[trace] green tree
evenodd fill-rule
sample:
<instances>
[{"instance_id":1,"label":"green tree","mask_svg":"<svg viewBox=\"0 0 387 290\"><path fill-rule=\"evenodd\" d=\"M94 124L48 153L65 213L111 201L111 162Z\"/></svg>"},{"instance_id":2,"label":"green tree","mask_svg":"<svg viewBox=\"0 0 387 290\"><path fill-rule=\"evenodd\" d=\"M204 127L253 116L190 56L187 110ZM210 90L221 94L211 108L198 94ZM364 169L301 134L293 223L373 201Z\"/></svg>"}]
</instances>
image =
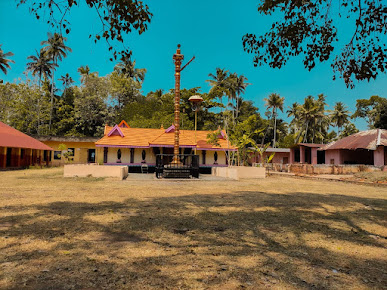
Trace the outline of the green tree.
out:
<instances>
[{"instance_id":1,"label":"green tree","mask_svg":"<svg viewBox=\"0 0 387 290\"><path fill-rule=\"evenodd\" d=\"M352 118L362 118L366 119L369 128L371 129L375 127L375 123L377 122L380 117L382 108L387 104L387 99L382 97L376 96L372 96L368 99L358 99L356 102L356 110L354 113L351 117Z\"/></svg>"},{"instance_id":2,"label":"green tree","mask_svg":"<svg viewBox=\"0 0 387 290\"><path fill-rule=\"evenodd\" d=\"M353 123L349 123L345 124L344 128L341 132L339 136L339 138L343 138L349 136L358 132L360 132L359 131Z\"/></svg>"},{"instance_id":3,"label":"green tree","mask_svg":"<svg viewBox=\"0 0 387 290\"><path fill-rule=\"evenodd\" d=\"M12 83L0 84L0 120L5 123L19 130L28 134L35 134L46 133L47 129L45 125L48 120L48 98L43 94L42 94L40 89L28 79L24 82L16 84Z\"/></svg>"},{"instance_id":4,"label":"green tree","mask_svg":"<svg viewBox=\"0 0 387 290\"><path fill-rule=\"evenodd\" d=\"M277 121L277 109L281 110L282 113L283 111L284 101L284 97L280 97L280 95L275 93L273 93L269 95L269 97L264 99L265 101L265 105L267 108L267 110L272 110L271 115L274 121L274 133L273 146L275 149L276 145L276 137L277 133L276 129Z\"/></svg>"},{"instance_id":5,"label":"green tree","mask_svg":"<svg viewBox=\"0 0 387 290\"><path fill-rule=\"evenodd\" d=\"M29 56L26 58L32 61L27 63L27 71L30 71L33 76L39 75L39 88L41 87L42 79L42 77L47 78L51 76L51 72L56 65L53 63L51 61L45 53L41 50L40 51L36 51L36 56L34 55Z\"/></svg>"},{"instance_id":6,"label":"green tree","mask_svg":"<svg viewBox=\"0 0 387 290\"><path fill-rule=\"evenodd\" d=\"M74 84L74 81L68 73L67 72L65 76L61 76L61 78L57 79L63 82L62 83L63 87L64 85L64 89L63 93L65 96L66 90L67 88L73 84Z\"/></svg>"},{"instance_id":7,"label":"green tree","mask_svg":"<svg viewBox=\"0 0 387 290\"><path fill-rule=\"evenodd\" d=\"M380 113L378 116L374 125L375 128L386 129L387 129L387 102L386 102L380 106Z\"/></svg>"},{"instance_id":8,"label":"green tree","mask_svg":"<svg viewBox=\"0 0 387 290\"><path fill-rule=\"evenodd\" d=\"M237 76L236 79L235 89L236 95L236 107L235 109L236 113L235 117L238 118L239 112L239 101L241 94L243 94L245 91L248 85L250 85L250 83L245 82L248 80L245 76L241 75Z\"/></svg>"},{"instance_id":9,"label":"green tree","mask_svg":"<svg viewBox=\"0 0 387 290\"><path fill-rule=\"evenodd\" d=\"M109 76L110 86L110 94L117 104L116 111L117 115L119 115L120 111L125 104L138 100L141 95L141 82L136 81L134 78L127 77L126 75L118 73L117 71L113 71Z\"/></svg>"},{"instance_id":10,"label":"green tree","mask_svg":"<svg viewBox=\"0 0 387 290\"><path fill-rule=\"evenodd\" d=\"M6 53L2 50L1 46L3 45L0 45L0 70L2 70L4 74L7 74L7 69L10 69L10 67L9 63L14 63L14 61L8 58L14 55L12 52L8 52Z\"/></svg>"},{"instance_id":11,"label":"green tree","mask_svg":"<svg viewBox=\"0 0 387 290\"><path fill-rule=\"evenodd\" d=\"M336 102L334 109L331 113L331 122L334 126L338 127L338 133L336 134L340 135L342 126L348 123L349 121L349 116L350 112L347 110L345 105L341 102Z\"/></svg>"},{"instance_id":12,"label":"green tree","mask_svg":"<svg viewBox=\"0 0 387 290\"><path fill-rule=\"evenodd\" d=\"M27 71L30 71L33 76L39 75L39 83L38 81L39 90L41 97L38 98L39 102L42 100L42 94L41 88L42 84L42 76L46 79L51 76L51 73L56 65L56 63L55 65L41 49L39 52L36 52L36 56L32 55L27 58L28 59L32 61L27 63ZM40 132L41 119L40 116L40 109L38 112L38 122L37 120L38 125L37 133L39 136ZM41 108L40 102L37 107Z\"/></svg>"},{"instance_id":13,"label":"green tree","mask_svg":"<svg viewBox=\"0 0 387 290\"><path fill-rule=\"evenodd\" d=\"M379 73L383 73L387 68L387 52L385 38L387 31L386 27L387 7L385 1L364 0L354 1L342 1L335 7L336 2L328 0L310 1L280 0L282 1L262 0L258 8L259 13L267 15L276 14L278 20L274 22L268 32L261 36L249 33L243 36L242 40L245 52L254 54L254 66L266 64L273 68L281 68L292 57L303 55L304 66L309 70L313 69L317 62L323 62L333 59L331 64L336 78L336 74L343 78L347 86L353 86L353 80L366 80L375 79ZM353 23L354 30L352 34L341 47L339 41L346 33L339 34L341 17Z\"/></svg>"},{"instance_id":14,"label":"green tree","mask_svg":"<svg viewBox=\"0 0 387 290\"><path fill-rule=\"evenodd\" d=\"M49 129L51 130L52 117L53 113L53 106L54 94L55 80L54 76L55 72L55 67L57 66L58 60L60 61L67 56L67 52L72 52L71 48L66 46L64 43L67 39L58 33L54 33L53 35L49 35L49 39L40 43L44 46L42 49L47 56L52 60L55 65L52 69L52 73L51 96L51 107L50 114Z\"/></svg>"},{"instance_id":15,"label":"green tree","mask_svg":"<svg viewBox=\"0 0 387 290\"><path fill-rule=\"evenodd\" d=\"M121 58L121 60L114 68L114 70L128 78L130 78L138 82L142 83L145 79L146 69L142 68L137 68L135 67L136 63L136 61L131 61L131 59L129 58Z\"/></svg>"},{"instance_id":16,"label":"green tree","mask_svg":"<svg viewBox=\"0 0 387 290\"><path fill-rule=\"evenodd\" d=\"M77 69L78 72L81 76L81 81L82 83L86 83L88 80L90 73L90 69L88 65L84 66L82 66Z\"/></svg>"},{"instance_id":17,"label":"green tree","mask_svg":"<svg viewBox=\"0 0 387 290\"><path fill-rule=\"evenodd\" d=\"M316 100L311 96L307 96L304 101L304 104L299 107L300 111L299 112L299 120L301 125L298 135L296 139L297 143L300 141L300 137L303 136L303 142L308 142L309 139L313 144L314 139L316 127L314 126L319 115L320 108L320 104L316 102ZM308 136L311 132L312 130L312 135Z\"/></svg>"},{"instance_id":18,"label":"green tree","mask_svg":"<svg viewBox=\"0 0 387 290\"><path fill-rule=\"evenodd\" d=\"M224 69L218 68L216 68L216 74L209 73L211 74L207 75L212 79L207 80L211 87L210 94L215 96L220 99L221 108L224 107L223 104L222 99L225 95L229 95L229 91L228 90L229 86L229 82L228 78L229 74L229 71Z\"/></svg>"}]
</instances>

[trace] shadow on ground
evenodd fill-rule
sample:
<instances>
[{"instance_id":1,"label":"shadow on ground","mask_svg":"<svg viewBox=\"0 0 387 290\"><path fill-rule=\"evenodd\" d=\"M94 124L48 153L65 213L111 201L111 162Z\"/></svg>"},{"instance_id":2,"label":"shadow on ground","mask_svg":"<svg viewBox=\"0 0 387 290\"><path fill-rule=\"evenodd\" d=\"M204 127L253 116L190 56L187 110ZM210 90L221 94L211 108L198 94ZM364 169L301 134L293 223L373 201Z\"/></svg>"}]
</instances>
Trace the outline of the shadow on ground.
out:
<instances>
[{"instance_id":1,"label":"shadow on ground","mask_svg":"<svg viewBox=\"0 0 387 290\"><path fill-rule=\"evenodd\" d=\"M237 192L233 194L200 194L177 197L154 198L143 201L129 199L121 203L111 202L93 203L59 202L27 207L9 207L0 209L5 212L0 219L0 236L3 241L1 252L0 284L5 288L61 289L98 288L197 288L216 287L243 288L271 287L324 288L362 287L382 288L387 285L386 243L387 205L385 200L371 199L337 195L324 195L311 193L271 194L260 192Z\"/></svg>"}]
</instances>

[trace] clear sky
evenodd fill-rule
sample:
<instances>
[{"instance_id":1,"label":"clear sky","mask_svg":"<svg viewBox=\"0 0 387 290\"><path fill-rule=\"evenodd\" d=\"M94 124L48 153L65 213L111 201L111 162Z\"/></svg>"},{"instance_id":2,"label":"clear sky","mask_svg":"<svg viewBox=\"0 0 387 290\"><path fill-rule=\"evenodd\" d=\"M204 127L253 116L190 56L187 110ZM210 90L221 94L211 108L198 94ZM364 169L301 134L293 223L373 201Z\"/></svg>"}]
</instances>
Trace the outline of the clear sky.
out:
<instances>
[{"instance_id":1,"label":"clear sky","mask_svg":"<svg viewBox=\"0 0 387 290\"><path fill-rule=\"evenodd\" d=\"M143 94L159 89L169 90L174 87L174 69L172 57L179 42L182 46L182 51L187 62L194 54L197 58L183 71L181 84L183 88L201 87L203 92L208 92L209 87L206 82L209 73L215 73L215 69L219 67L246 76L251 84L247 89L244 98L253 101L263 115L265 109L263 99L273 92L278 93L285 98L285 105L290 106L294 101L301 102L308 95L316 96L323 92L331 109L337 100L345 103L353 113L357 98L369 98L372 94L387 98L387 74L381 75L376 81L357 83L355 89L347 89L342 79L332 80L333 73L329 63L319 64L310 72L303 67L301 58L292 59L287 65L279 70L267 67L254 67L252 62L253 56L244 52L241 39L245 33L263 34L270 26L273 20L273 16L263 16L257 13L258 0L201 0L189 1L167 0L145 0L154 15L147 31L140 36L135 33L126 38L125 44L132 49L137 68L146 68L147 72L143 87ZM16 0L0 0L0 44L5 52L12 51L15 55L11 58L16 62L5 77L2 73L1 78L11 82L23 77L28 56L40 49L40 42L47 39L47 33L50 29L44 20L36 20L28 11L28 6L16 7ZM69 19L72 25L72 32L67 36L68 40L66 44L74 50L61 63L56 75L60 76L69 73L79 84L80 78L76 68L88 64L92 71L98 71L101 76L111 72L115 64L109 61L110 54L104 41L95 44L88 36L100 30L100 24L94 11L84 6L79 8L75 7L71 12ZM347 37L352 31L352 27L344 24L340 36ZM366 129L366 123L359 120L355 122L359 129ZM281 113L281 117L287 116Z\"/></svg>"}]
</instances>

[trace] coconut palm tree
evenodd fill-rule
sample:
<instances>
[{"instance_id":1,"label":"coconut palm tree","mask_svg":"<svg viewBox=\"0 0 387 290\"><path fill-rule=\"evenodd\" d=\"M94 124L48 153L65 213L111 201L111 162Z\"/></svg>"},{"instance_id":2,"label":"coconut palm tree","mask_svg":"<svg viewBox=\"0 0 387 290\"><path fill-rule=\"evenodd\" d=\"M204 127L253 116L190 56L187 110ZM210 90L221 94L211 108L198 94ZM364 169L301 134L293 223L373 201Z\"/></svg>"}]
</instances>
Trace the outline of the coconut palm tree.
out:
<instances>
[{"instance_id":1,"label":"coconut palm tree","mask_svg":"<svg viewBox=\"0 0 387 290\"><path fill-rule=\"evenodd\" d=\"M63 82L62 83L64 87L64 89L63 93L65 96L66 90L66 89L74 83L74 81L68 73L67 72L65 76L61 76L61 78L57 79Z\"/></svg>"},{"instance_id":2,"label":"coconut palm tree","mask_svg":"<svg viewBox=\"0 0 387 290\"><path fill-rule=\"evenodd\" d=\"M90 69L88 65L84 66L82 66L77 69L78 73L80 73L81 77L81 82L83 83L87 82L88 78L90 74Z\"/></svg>"},{"instance_id":3,"label":"coconut palm tree","mask_svg":"<svg viewBox=\"0 0 387 290\"><path fill-rule=\"evenodd\" d=\"M64 43L67 39L58 33L54 33L53 35L48 34L48 40L40 42L43 47L44 45L43 50L52 61L56 66L59 59L60 62L63 58L67 56L67 53L72 51L70 47L67 47ZM51 130L52 116L53 110L54 88L55 84L54 79L55 67L52 71L52 75L51 98L51 108L50 113L49 130Z\"/></svg>"},{"instance_id":4,"label":"coconut palm tree","mask_svg":"<svg viewBox=\"0 0 387 290\"><path fill-rule=\"evenodd\" d=\"M16 63L12 60L7 58L12 56L15 55L11 52L4 53L4 52L1 47L3 45L0 45L0 69L4 72L2 73L7 74L7 69L10 69L10 67L9 63Z\"/></svg>"},{"instance_id":5,"label":"coconut palm tree","mask_svg":"<svg viewBox=\"0 0 387 290\"><path fill-rule=\"evenodd\" d=\"M211 73L208 76L212 79L206 80L210 85L212 87L210 91L210 94L212 94L216 95L219 99L221 104L223 105L222 100L223 96L229 94L228 90L229 84L229 80L226 79L228 79L229 71L224 69L216 68L216 73L215 75Z\"/></svg>"},{"instance_id":6,"label":"coconut palm tree","mask_svg":"<svg viewBox=\"0 0 387 290\"><path fill-rule=\"evenodd\" d=\"M135 80L140 83L144 81L146 72L146 68L135 68L136 63L135 59L133 62L131 59L127 58L122 58L121 61L114 68L115 71Z\"/></svg>"},{"instance_id":7,"label":"coconut palm tree","mask_svg":"<svg viewBox=\"0 0 387 290\"><path fill-rule=\"evenodd\" d=\"M57 64L52 63L51 61L45 53L41 50L40 51L36 51L36 57L34 54L26 58L32 61L28 63L27 64L27 70L31 72L33 76L39 75L39 91L41 94L41 90L42 76L46 79L51 76L51 72ZM38 109L37 107L38 115L38 121L37 130L38 136L40 133L40 97L38 100Z\"/></svg>"},{"instance_id":8,"label":"coconut palm tree","mask_svg":"<svg viewBox=\"0 0 387 290\"><path fill-rule=\"evenodd\" d=\"M51 72L57 65L51 62L51 59L47 57L47 53L46 55L42 50L38 51L40 52L36 51L36 55L32 55L27 57L27 59L31 60L31 62L27 63L27 70L31 72L33 76L39 75L39 88L40 90L42 80L42 76L46 78L50 77L51 76Z\"/></svg>"},{"instance_id":9,"label":"coconut palm tree","mask_svg":"<svg viewBox=\"0 0 387 290\"><path fill-rule=\"evenodd\" d=\"M244 82L248 80L245 76L241 75L239 76L237 76L236 81L235 87L236 97L236 118L238 118L239 110L239 101L240 95L244 93L247 86L251 84L249 83Z\"/></svg>"},{"instance_id":10,"label":"coconut palm tree","mask_svg":"<svg viewBox=\"0 0 387 290\"><path fill-rule=\"evenodd\" d=\"M334 126L338 127L338 134L336 135L340 135L341 130L342 126L348 123L349 121L349 116L350 112L347 110L345 105L341 102L336 102L334 109L331 113L330 115L331 119L331 122Z\"/></svg>"},{"instance_id":11,"label":"coconut palm tree","mask_svg":"<svg viewBox=\"0 0 387 290\"><path fill-rule=\"evenodd\" d=\"M275 93L273 93L269 95L269 97L264 99L266 103L265 104L268 110L272 109L272 111L271 115L274 120L274 135L273 146L275 149L276 143L276 129L277 113L277 109L281 110L282 113L283 111L284 101L284 97L280 97L280 95Z\"/></svg>"}]
</instances>

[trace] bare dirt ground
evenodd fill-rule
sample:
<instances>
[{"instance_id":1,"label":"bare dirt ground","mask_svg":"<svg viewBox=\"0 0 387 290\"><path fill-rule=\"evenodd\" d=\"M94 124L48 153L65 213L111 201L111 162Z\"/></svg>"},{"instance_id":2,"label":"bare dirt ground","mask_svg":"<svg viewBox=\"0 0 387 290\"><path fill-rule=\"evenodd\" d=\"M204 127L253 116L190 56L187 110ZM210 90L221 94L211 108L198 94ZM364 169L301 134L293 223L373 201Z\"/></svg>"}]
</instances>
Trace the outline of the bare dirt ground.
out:
<instances>
[{"instance_id":1,"label":"bare dirt ground","mask_svg":"<svg viewBox=\"0 0 387 290\"><path fill-rule=\"evenodd\" d=\"M194 181L134 180L119 181L93 178L75 179L64 179L61 168L0 172L0 289L94 289L205 288L230 289L247 288L306 289L315 288L384 289L387 283L387 188L322 181L296 179L273 176L264 180L244 181Z\"/></svg>"}]
</instances>

